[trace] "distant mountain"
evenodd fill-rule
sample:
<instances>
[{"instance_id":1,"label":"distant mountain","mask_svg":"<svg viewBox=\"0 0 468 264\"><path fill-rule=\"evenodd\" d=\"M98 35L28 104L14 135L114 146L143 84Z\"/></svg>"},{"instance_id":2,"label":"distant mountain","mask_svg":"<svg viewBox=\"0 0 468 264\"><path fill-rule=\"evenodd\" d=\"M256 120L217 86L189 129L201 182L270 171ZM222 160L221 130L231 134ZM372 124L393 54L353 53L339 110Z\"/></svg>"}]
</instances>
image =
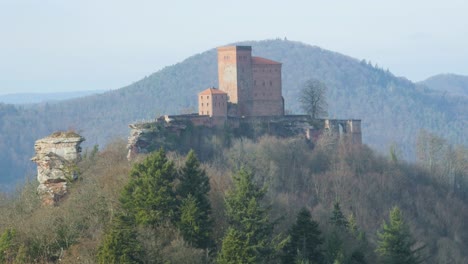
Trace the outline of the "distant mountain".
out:
<instances>
[{"instance_id":1,"label":"distant mountain","mask_svg":"<svg viewBox=\"0 0 468 264\"><path fill-rule=\"evenodd\" d=\"M75 98L106 92L103 90L93 90L91 91L77 91L67 92L45 93L15 93L3 95L0 95L0 102L7 104L29 104L51 102Z\"/></svg>"},{"instance_id":2,"label":"distant mountain","mask_svg":"<svg viewBox=\"0 0 468 264\"><path fill-rule=\"evenodd\" d=\"M431 77L423 81L417 83L418 85L426 87L430 89L443 92L449 95L459 96L463 96L468 97L468 76L459 75L453 74L440 74Z\"/></svg>"},{"instance_id":3,"label":"distant mountain","mask_svg":"<svg viewBox=\"0 0 468 264\"><path fill-rule=\"evenodd\" d=\"M414 153L415 139L421 128L443 136L454 144L468 144L468 98L463 98L438 96L419 88L407 79L397 77L388 71L377 68L366 62L317 47L297 42L278 40L236 43L243 45L253 45L253 55L265 57L283 63L283 93L286 109L294 113L299 113L298 97L304 82L310 78L322 80L329 88L328 94L329 116L333 118L362 118L363 142L378 150L386 152L390 144L397 143L408 159ZM0 104L0 181L10 184L16 180L24 178L26 171L30 176L34 173L32 163L28 160L33 154L33 145L35 140L45 136L58 129L74 129L85 136L87 147L96 144L102 145L117 137L127 137L129 132L128 124L137 120L152 119L163 114L175 114L185 112L196 112L197 100L196 93L208 87L217 86L217 57L215 48L188 58L182 62L165 68L126 87L95 95L55 103L24 107Z\"/></svg>"}]
</instances>

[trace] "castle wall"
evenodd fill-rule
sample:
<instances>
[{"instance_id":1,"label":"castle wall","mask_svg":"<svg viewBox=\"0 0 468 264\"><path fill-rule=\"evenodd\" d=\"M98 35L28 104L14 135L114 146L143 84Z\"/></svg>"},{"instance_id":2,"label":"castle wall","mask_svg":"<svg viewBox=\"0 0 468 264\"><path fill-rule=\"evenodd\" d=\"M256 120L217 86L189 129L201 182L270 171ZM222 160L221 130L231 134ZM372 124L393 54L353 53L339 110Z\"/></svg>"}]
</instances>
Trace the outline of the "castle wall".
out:
<instances>
[{"instance_id":1,"label":"castle wall","mask_svg":"<svg viewBox=\"0 0 468 264\"><path fill-rule=\"evenodd\" d=\"M352 144L356 144L358 145L362 144L361 120L353 119L349 120L329 119L325 119L324 128L333 134L341 138L346 138L346 140L350 140Z\"/></svg>"}]
</instances>

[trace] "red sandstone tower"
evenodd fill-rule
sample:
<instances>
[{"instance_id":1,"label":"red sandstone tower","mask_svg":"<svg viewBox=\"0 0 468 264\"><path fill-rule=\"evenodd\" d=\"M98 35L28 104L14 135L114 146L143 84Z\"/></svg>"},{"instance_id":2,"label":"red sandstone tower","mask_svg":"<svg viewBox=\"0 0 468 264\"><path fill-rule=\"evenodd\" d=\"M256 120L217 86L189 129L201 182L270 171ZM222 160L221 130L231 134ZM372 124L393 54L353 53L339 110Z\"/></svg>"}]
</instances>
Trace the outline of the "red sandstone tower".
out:
<instances>
[{"instance_id":1,"label":"red sandstone tower","mask_svg":"<svg viewBox=\"0 0 468 264\"><path fill-rule=\"evenodd\" d=\"M252 50L250 46L229 46L218 48L218 67L219 89L227 93L229 102L237 108L234 114L240 116L277 116L284 115L284 102L282 97L281 74L281 63L263 58L250 56Z\"/></svg>"},{"instance_id":2,"label":"red sandstone tower","mask_svg":"<svg viewBox=\"0 0 468 264\"><path fill-rule=\"evenodd\" d=\"M250 112L250 108L247 104L248 99L251 97L251 88L253 83L252 70L251 46L228 46L218 48L218 67L219 89L225 91L228 95L228 99L230 103L237 104L237 114L241 116L248 116Z\"/></svg>"}]
</instances>

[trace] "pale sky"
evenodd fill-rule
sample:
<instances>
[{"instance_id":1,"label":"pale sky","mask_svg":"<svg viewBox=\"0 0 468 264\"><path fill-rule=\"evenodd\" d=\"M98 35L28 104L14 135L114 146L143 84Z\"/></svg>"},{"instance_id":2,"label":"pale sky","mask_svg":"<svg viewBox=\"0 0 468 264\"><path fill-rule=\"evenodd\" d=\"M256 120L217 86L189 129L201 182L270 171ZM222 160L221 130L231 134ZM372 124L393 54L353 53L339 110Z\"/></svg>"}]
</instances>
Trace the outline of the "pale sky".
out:
<instances>
[{"instance_id":1,"label":"pale sky","mask_svg":"<svg viewBox=\"0 0 468 264\"><path fill-rule=\"evenodd\" d=\"M413 81L418 81L439 73L452 73L468 75L468 1L464 0L405 0L326 0L283 1L245 0L227 1L201 0L193 1L163 0L0 0L0 94L23 92L46 92L109 89L117 89L165 67L177 63L190 56L218 46L238 41L283 38L317 46L357 58L369 60L399 76L404 76Z\"/></svg>"}]
</instances>

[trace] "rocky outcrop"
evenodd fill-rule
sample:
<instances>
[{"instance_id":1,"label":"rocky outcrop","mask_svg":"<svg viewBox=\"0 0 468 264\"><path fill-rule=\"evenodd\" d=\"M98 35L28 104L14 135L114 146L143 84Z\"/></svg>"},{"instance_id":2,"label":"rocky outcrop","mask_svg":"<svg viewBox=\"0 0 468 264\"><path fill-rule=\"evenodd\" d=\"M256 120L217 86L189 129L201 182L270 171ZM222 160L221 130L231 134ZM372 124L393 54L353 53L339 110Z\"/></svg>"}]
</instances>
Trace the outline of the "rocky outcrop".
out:
<instances>
[{"instance_id":1,"label":"rocky outcrop","mask_svg":"<svg viewBox=\"0 0 468 264\"><path fill-rule=\"evenodd\" d=\"M148 147L154 139L156 133L155 128L156 123L152 122L145 123L141 123L131 124L128 126L131 128L130 135L128 138L128 142L127 147L128 151L127 158L128 160L132 160L136 155L149 152L147 150Z\"/></svg>"},{"instance_id":2,"label":"rocky outcrop","mask_svg":"<svg viewBox=\"0 0 468 264\"><path fill-rule=\"evenodd\" d=\"M67 194L67 184L77 179L79 171L76 164L81 159L81 149L80 145L85 139L79 135L73 132L56 132L49 136L36 141L34 146L36 155L31 160L37 164L37 178L40 184L38 188L38 193L45 205L54 205Z\"/></svg>"}]
</instances>

